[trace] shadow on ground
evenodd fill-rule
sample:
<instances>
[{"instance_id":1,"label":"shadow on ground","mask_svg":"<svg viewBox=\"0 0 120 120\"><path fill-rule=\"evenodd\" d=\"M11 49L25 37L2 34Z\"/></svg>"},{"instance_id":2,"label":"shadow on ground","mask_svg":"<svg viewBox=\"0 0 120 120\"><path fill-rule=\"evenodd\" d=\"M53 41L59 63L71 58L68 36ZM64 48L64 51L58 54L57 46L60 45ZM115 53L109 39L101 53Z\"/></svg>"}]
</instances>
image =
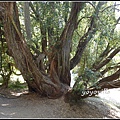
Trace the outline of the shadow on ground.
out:
<instances>
[{"instance_id":1,"label":"shadow on ground","mask_svg":"<svg viewBox=\"0 0 120 120\"><path fill-rule=\"evenodd\" d=\"M59 99L52 99L42 98L38 95L33 93L29 94L27 94L27 91L16 92L12 92L11 90L11 96L7 97L8 92L7 94L6 92L6 96L2 96L3 94L0 95L0 118L120 118L120 109L116 106L105 100L98 97L95 97L87 98L83 100L76 104L69 104L64 102L63 97ZM5 95L5 91L1 91L4 93ZM23 93L25 94L22 94Z\"/></svg>"}]
</instances>

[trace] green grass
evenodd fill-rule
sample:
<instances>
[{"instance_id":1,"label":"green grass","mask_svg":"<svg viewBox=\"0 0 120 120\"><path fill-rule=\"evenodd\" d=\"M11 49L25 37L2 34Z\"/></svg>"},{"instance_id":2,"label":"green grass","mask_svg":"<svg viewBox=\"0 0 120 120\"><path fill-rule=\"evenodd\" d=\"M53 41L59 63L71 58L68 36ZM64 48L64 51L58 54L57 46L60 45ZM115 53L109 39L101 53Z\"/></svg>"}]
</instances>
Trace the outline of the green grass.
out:
<instances>
[{"instance_id":1,"label":"green grass","mask_svg":"<svg viewBox=\"0 0 120 120\"><path fill-rule=\"evenodd\" d=\"M10 81L8 87L9 88L14 90L18 90L27 88L27 85L25 83L21 83L18 79L17 81Z\"/></svg>"}]
</instances>

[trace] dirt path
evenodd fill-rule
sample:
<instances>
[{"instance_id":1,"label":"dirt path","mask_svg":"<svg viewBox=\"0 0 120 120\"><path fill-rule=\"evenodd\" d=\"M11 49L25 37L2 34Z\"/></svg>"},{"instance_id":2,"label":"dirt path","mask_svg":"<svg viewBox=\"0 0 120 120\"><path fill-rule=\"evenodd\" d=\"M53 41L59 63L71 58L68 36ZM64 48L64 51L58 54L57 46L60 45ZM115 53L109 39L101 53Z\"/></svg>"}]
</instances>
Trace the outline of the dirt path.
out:
<instances>
[{"instance_id":1,"label":"dirt path","mask_svg":"<svg viewBox=\"0 0 120 120\"><path fill-rule=\"evenodd\" d=\"M53 99L42 98L39 96L35 94L29 94L27 95L22 95L21 97L10 99L0 95L0 118L120 118L120 108L113 105L106 100L96 97L92 98L88 98L78 104L74 105L69 105L69 104L64 102L63 99L63 98L53 100Z\"/></svg>"}]
</instances>

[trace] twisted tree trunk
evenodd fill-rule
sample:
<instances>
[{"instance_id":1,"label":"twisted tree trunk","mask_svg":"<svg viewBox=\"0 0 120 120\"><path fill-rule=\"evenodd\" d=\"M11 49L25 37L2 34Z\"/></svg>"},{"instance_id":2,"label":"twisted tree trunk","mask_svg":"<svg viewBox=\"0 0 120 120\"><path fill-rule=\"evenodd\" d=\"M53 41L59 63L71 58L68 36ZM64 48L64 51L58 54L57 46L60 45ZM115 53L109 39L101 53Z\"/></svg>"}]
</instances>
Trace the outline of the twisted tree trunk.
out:
<instances>
[{"instance_id":1,"label":"twisted tree trunk","mask_svg":"<svg viewBox=\"0 0 120 120\"><path fill-rule=\"evenodd\" d=\"M58 97L62 95L63 95L64 91L64 86L59 82L58 84L54 84L51 80L51 78L46 74L41 72L37 66L34 60L33 59L32 53L30 51L24 38L21 33L19 20L18 11L17 7L15 2L1 2L0 5L3 9L4 11L1 12L3 13L2 15L4 23L4 27L5 35L7 43L9 50L9 51L14 59L15 63L17 67L20 71L24 79L27 83L29 88L29 91L33 91L39 93L40 95L52 97Z\"/></svg>"},{"instance_id":2,"label":"twisted tree trunk","mask_svg":"<svg viewBox=\"0 0 120 120\"><path fill-rule=\"evenodd\" d=\"M78 16L79 12L83 9L85 3L81 2L77 3L73 3L71 11L70 16L60 37L60 43L55 45L52 49L52 53L48 53L48 54L50 65L49 74L48 72L47 74L45 70L42 70L43 66L42 67L43 63L38 65L37 63L42 61L43 55L44 54L39 54L39 59L38 57L35 61L33 57L34 56L30 51L30 50L21 32L17 5L16 7L16 2L2 2L0 3L0 7L1 17L3 22L5 35L10 55L12 56L18 69L19 69L25 81L26 81L28 85L29 91L33 91L38 93L42 96L46 96L50 98L57 98L63 96L65 93L65 100L69 99L74 98L74 99L85 98L89 96L93 96L96 94L90 94L94 91L99 90L99 91L103 89L104 88L108 88L119 87L120 83L118 79L120 74L120 70L116 71L113 75L107 77L100 80L97 84L100 88L96 88L95 86L92 86L86 90L82 91L89 93L87 94L80 93L80 91L76 91L72 90L68 92L71 80L70 69L74 68L79 62L85 48L89 41L92 37L92 34L95 34L96 30L95 17L94 15L91 20L90 27L88 28L88 32L81 38L75 55L71 61L70 63L70 57L72 38L74 32L77 27L78 23ZM98 66L94 66L97 71L111 60L103 60ZM120 47L111 53L108 57L112 59L114 55L115 55L120 51ZM103 4L104 3L99 3L95 11L96 15L97 14L98 10ZM44 47L44 44L42 50L45 51L47 43ZM46 34L45 30L41 31L42 34ZM42 43L44 40L44 38L42 38ZM45 39L45 44L46 42L46 37ZM36 64L36 60L38 61Z\"/></svg>"},{"instance_id":3,"label":"twisted tree trunk","mask_svg":"<svg viewBox=\"0 0 120 120\"><path fill-rule=\"evenodd\" d=\"M6 40L8 46L9 52L13 58L17 67L20 71L24 79L27 83L28 85L29 91L33 91L38 93L43 96L47 96L51 98L57 98L61 96L67 92L68 91L71 79L70 70L70 65L69 61L70 57L70 50L73 33L77 26L76 24L77 22L78 14L83 7L84 3L73 3L70 17L60 38L60 42L61 41L59 50L57 52L56 50L55 45L53 48L56 52L53 52L51 61L50 62L50 74L48 74L44 71L45 72L41 71L33 58L33 56L23 36L21 32L17 5L16 7L16 2L1 2L0 4L2 16L3 26L4 24L4 29ZM42 58L42 53L38 56Z\"/></svg>"}]
</instances>

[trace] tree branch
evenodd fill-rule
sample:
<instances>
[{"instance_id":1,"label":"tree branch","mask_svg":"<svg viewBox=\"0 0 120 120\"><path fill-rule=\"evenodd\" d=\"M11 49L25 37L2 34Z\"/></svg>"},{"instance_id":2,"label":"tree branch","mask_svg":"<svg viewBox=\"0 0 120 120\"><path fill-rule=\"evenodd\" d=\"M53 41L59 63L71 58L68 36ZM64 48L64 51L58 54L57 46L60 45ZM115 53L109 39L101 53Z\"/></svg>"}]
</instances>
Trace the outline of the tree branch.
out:
<instances>
[{"instance_id":1,"label":"tree branch","mask_svg":"<svg viewBox=\"0 0 120 120\"><path fill-rule=\"evenodd\" d=\"M103 75L107 72L113 69L115 69L120 68L120 65L114 65L116 66L112 66L108 67L99 73L101 73L101 75Z\"/></svg>"},{"instance_id":2,"label":"tree branch","mask_svg":"<svg viewBox=\"0 0 120 120\"><path fill-rule=\"evenodd\" d=\"M99 2L96 8L95 9L95 10L92 17L91 18L90 26L89 27L87 33L86 33L80 38L79 42L75 56L71 59L70 64L70 69L73 69L80 61L83 53L88 43L91 39L94 34L95 34L97 30L96 21L95 20L97 15L98 17L99 9L102 8L100 7L106 3L104 2Z\"/></svg>"},{"instance_id":3,"label":"tree branch","mask_svg":"<svg viewBox=\"0 0 120 120\"><path fill-rule=\"evenodd\" d=\"M60 59L61 61L61 67L62 65L60 79L63 81L67 81L66 84L70 84L70 61L69 62L70 58L71 46L73 34L75 30L76 28L77 30L77 25L78 15L80 11L84 8L85 2L73 2L72 4L72 8L70 14L70 16L61 35L60 38L61 43L60 44L62 47L60 53L59 53L61 57ZM67 77L68 75L69 77Z\"/></svg>"},{"instance_id":4,"label":"tree branch","mask_svg":"<svg viewBox=\"0 0 120 120\"><path fill-rule=\"evenodd\" d=\"M112 7L119 6L120 4L114 4L116 5L111 5L107 7L100 11L101 12L103 12L107 9Z\"/></svg>"},{"instance_id":5,"label":"tree branch","mask_svg":"<svg viewBox=\"0 0 120 120\"><path fill-rule=\"evenodd\" d=\"M111 51L115 48L110 48L109 43L108 44L105 50L100 54L99 58L97 58L97 59L92 66L91 70L92 69L94 69L94 67L100 63L110 52Z\"/></svg>"},{"instance_id":6,"label":"tree branch","mask_svg":"<svg viewBox=\"0 0 120 120\"><path fill-rule=\"evenodd\" d=\"M115 55L119 52L120 52L120 47L119 47L113 51L107 58L100 63L94 67L95 71L97 71L105 65L110 62Z\"/></svg>"},{"instance_id":7,"label":"tree branch","mask_svg":"<svg viewBox=\"0 0 120 120\"><path fill-rule=\"evenodd\" d=\"M88 97L92 97L96 95L97 95L104 90L106 90L114 88L119 88L120 86L120 80L116 80L119 79L120 75L120 69L112 75L104 78L97 82L96 85L94 85L88 88L89 89L81 90L83 91L78 90L72 91L74 90L67 92L69 93L65 94L65 101L66 103L68 98L69 100L71 95L72 96L71 99L78 99L76 100L83 99ZM72 93L73 91L73 95Z\"/></svg>"},{"instance_id":8,"label":"tree branch","mask_svg":"<svg viewBox=\"0 0 120 120\"><path fill-rule=\"evenodd\" d=\"M31 1L29 4L31 8L37 19L38 21L39 19L39 15L37 11L35 9Z\"/></svg>"},{"instance_id":9,"label":"tree branch","mask_svg":"<svg viewBox=\"0 0 120 120\"><path fill-rule=\"evenodd\" d=\"M120 76L120 69L113 74L107 77L103 78L102 79L98 81L98 86L102 86L102 84L109 82L111 82L119 78Z\"/></svg>"}]
</instances>

